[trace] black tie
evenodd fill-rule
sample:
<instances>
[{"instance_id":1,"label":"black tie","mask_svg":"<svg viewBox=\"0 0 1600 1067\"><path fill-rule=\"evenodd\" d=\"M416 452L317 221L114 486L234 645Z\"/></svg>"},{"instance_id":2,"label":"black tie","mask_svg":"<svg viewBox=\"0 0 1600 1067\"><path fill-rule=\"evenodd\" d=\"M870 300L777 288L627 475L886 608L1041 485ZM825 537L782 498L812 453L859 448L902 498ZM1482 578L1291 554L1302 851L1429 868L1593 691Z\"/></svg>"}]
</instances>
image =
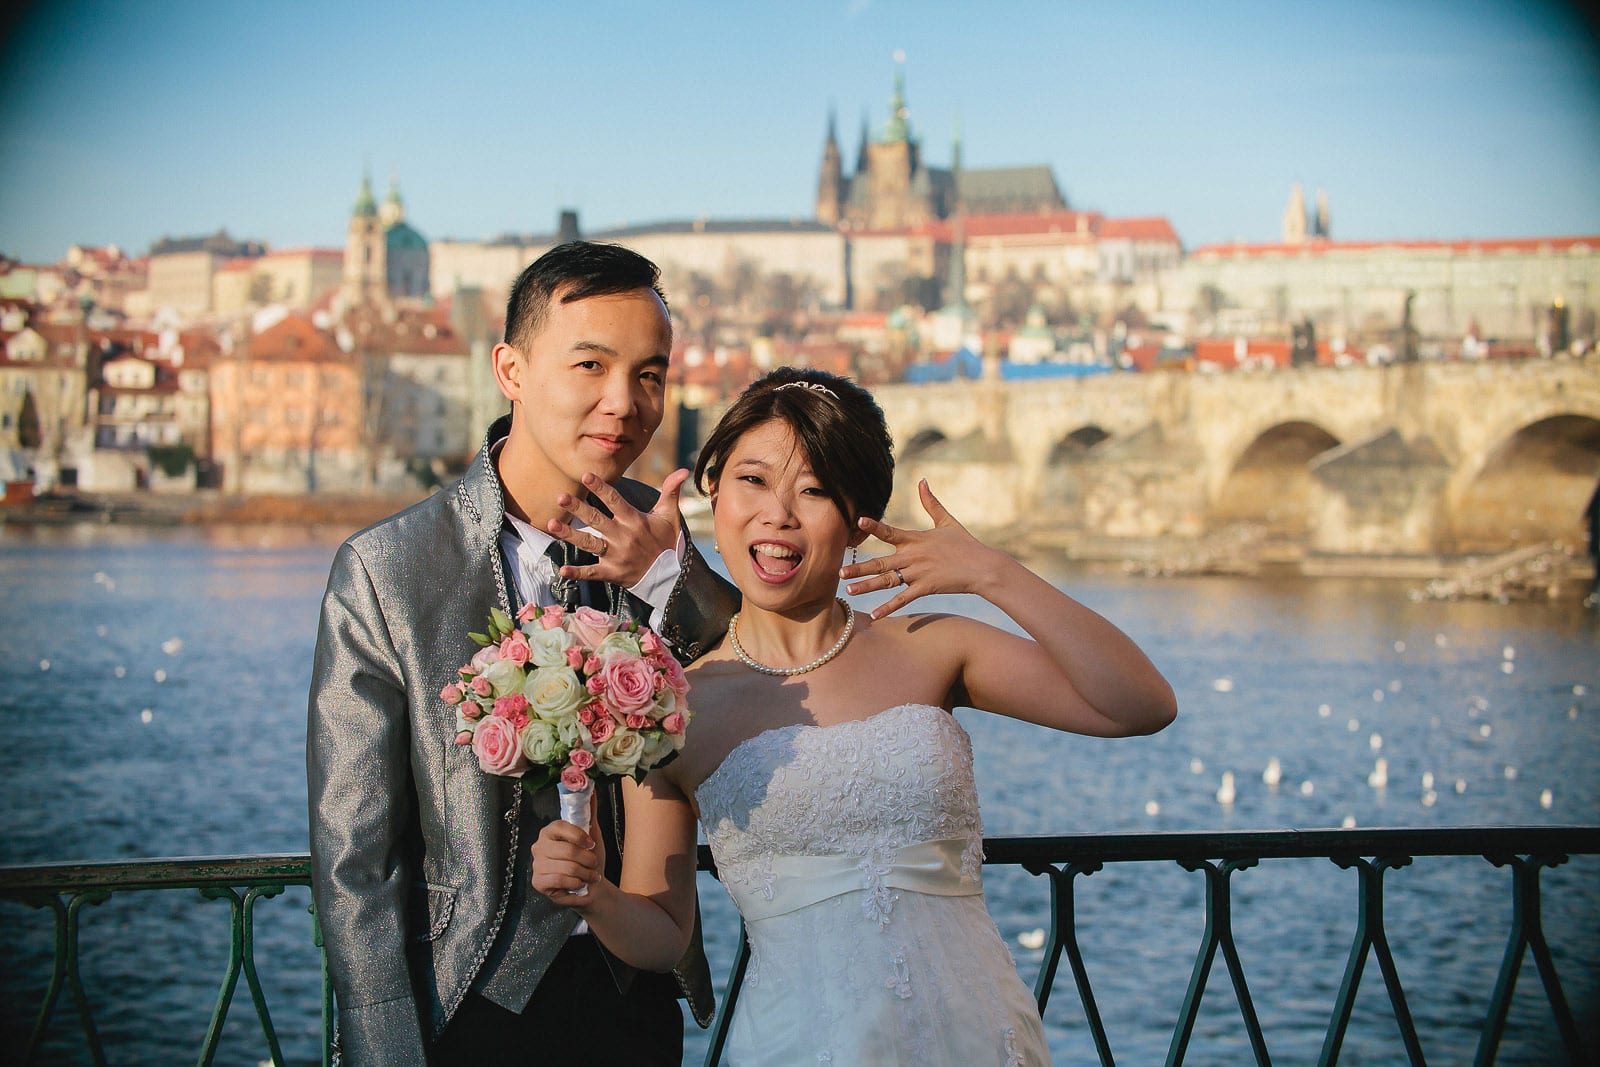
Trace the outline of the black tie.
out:
<instances>
[{"instance_id":1,"label":"black tie","mask_svg":"<svg viewBox=\"0 0 1600 1067\"><path fill-rule=\"evenodd\" d=\"M552 598L556 604L570 611L585 603L583 582L577 579L563 577L560 573L561 566L583 567L597 563L597 557L559 539L554 539L545 552L552 565L552 573L550 584Z\"/></svg>"}]
</instances>

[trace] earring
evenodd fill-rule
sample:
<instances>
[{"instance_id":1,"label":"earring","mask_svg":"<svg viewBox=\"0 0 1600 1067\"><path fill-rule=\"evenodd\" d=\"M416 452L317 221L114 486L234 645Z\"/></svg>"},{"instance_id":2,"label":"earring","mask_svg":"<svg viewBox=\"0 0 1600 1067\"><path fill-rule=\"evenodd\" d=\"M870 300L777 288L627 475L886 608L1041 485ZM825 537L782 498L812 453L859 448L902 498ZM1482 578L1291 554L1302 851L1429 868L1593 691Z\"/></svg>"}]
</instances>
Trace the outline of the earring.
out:
<instances>
[{"instance_id":1,"label":"earring","mask_svg":"<svg viewBox=\"0 0 1600 1067\"><path fill-rule=\"evenodd\" d=\"M720 546L718 542L714 539L713 546L714 551L720 554Z\"/></svg>"}]
</instances>

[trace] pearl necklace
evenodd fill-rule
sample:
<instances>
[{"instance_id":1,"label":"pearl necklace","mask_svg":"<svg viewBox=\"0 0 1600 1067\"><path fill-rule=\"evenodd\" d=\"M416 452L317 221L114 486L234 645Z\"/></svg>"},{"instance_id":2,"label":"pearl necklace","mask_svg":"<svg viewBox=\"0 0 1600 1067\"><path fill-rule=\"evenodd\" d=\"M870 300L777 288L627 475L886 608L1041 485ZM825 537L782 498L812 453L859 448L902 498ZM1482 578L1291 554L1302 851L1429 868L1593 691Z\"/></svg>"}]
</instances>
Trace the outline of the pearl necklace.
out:
<instances>
[{"instance_id":1,"label":"pearl necklace","mask_svg":"<svg viewBox=\"0 0 1600 1067\"><path fill-rule=\"evenodd\" d=\"M735 612L729 621L728 633L734 653L740 662L755 671L774 676L792 676L806 673L822 666L834 658L843 650L853 631L854 611L851 605L839 597L836 602L844 609L845 619L843 631L835 644L815 660L801 666L786 668L773 667L754 660L743 648L738 638L737 627L741 612Z\"/></svg>"}]
</instances>

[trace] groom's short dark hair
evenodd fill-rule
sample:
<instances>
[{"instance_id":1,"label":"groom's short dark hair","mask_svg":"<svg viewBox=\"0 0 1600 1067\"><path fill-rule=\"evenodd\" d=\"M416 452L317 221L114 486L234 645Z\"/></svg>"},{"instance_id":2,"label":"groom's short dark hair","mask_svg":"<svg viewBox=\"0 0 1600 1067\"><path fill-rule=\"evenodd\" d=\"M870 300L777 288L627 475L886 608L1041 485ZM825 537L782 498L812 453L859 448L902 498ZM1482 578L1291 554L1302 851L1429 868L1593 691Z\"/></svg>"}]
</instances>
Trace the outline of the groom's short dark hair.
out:
<instances>
[{"instance_id":1,"label":"groom's short dark hair","mask_svg":"<svg viewBox=\"0 0 1600 1067\"><path fill-rule=\"evenodd\" d=\"M514 347L521 347L542 329L551 300L559 293L560 303L567 303L595 296L650 289L666 304L665 295L659 283L659 269L651 260L619 245L579 241L558 245L542 255L521 272L511 291L507 306L504 341Z\"/></svg>"}]
</instances>

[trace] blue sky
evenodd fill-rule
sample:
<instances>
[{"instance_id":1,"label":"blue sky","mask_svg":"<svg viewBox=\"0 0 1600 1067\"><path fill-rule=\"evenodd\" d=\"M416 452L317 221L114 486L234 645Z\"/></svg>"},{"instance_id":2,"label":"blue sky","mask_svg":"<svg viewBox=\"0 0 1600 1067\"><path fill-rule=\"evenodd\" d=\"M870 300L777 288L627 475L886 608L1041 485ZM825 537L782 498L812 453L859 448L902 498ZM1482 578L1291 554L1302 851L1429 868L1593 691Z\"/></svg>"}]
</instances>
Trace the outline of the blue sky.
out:
<instances>
[{"instance_id":1,"label":"blue sky","mask_svg":"<svg viewBox=\"0 0 1600 1067\"><path fill-rule=\"evenodd\" d=\"M429 238L550 232L561 207L576 207L586 228L685 218L809 218L828 111L835 107L849 166L865 114L875 131L886 121L896 50L903 50L911 121L930 163L946 166L958 122L968 167L1049 163L1072 206L1118 215L1167 215L1189 248L1219 239L1275 240L1291 182L1327 189L1337 239L1600 234L1600 59L1585 21L1563 4L1401 0L1386 2L883 2L481 3L128 0L54 0L12 22L0 59L0 251L31 261L55 261L71 243L117 243L138 254L160 236L228 231L279 246L339 246L364 166L380 190L398 175L411 222Z\"/></svg>"}]
</instances>

